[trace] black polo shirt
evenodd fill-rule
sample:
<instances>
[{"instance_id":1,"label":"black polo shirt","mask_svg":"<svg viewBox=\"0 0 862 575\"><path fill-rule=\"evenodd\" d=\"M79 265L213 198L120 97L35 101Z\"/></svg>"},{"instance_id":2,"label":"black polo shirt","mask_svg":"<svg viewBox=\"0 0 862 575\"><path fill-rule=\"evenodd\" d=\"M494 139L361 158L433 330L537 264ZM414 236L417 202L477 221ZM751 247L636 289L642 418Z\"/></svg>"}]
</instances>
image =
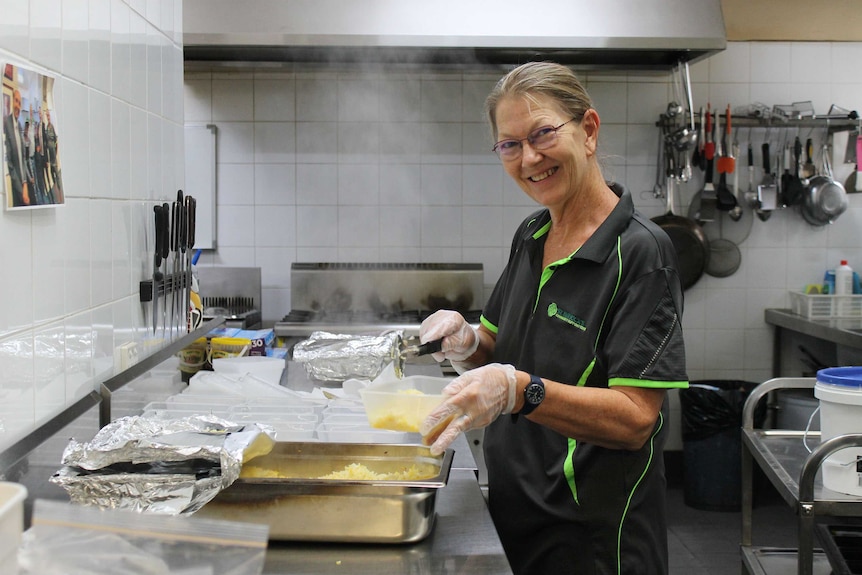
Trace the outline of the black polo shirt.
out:
<instances>
[{"instance_id":1,"label":"black polo shirt","mask_svg":"<svg viewBox=\"0 0 862 575\"><path fill-rule=\"evenodd\" d=\"M541 210L526 219L516 231L508 263L486 306L480 321L497 334L493 360L558 382L590 387L631 386L662 388L688 387L681 325L683 298L674 248L668 236L656 224L635 211L630 194L619 186L613 186L621 201L591 238L571 256L542 268L544 242L551 224L548 210ZM667 405L666 401L651 438L639 451L613 450L577 441L523 418L501 417L485 430L485 453L489 474L489 506L511 564L516 573L578 573L658 574L667 572L664 468L662 454L667 432Z\"/></svg>"}]
</instances>

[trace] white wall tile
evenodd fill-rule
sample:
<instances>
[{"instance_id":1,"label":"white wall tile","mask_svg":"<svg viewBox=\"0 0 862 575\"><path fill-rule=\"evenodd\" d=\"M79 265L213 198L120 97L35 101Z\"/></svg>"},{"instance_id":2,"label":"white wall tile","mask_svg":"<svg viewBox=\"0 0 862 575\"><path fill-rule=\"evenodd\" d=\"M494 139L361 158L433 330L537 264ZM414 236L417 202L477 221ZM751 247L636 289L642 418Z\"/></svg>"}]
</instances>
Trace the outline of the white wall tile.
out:
<instances>
[{"instance_id":1,"label":"white wall tile","mask_svg":"<svg viewBox=\"0 0 862 575\"><path fill-rule=\"evenodd\" d=\"M421 223L422 245L432 247L462 247L462 211L460 207L423 206L421 210Z\"/></svg>"},{"instance_id":2,"label":"white wall tile","mask_svg":"<svg viewBox=\"0 0 862 575\"><path fill-rule=\"evenodd\" d=\"M111 0L89 0L89 25L88 30L89 52L89 85L98 90L106 92L111 91L111 72L112 68L111 59Z\"/></svg>"},{"instance_id":3,"label":"white wall tile","mask_svg":"<svg viewBox=\"0 0 862 575\"><path fill-rule=\"evenodd\" d=\"M296 122L296 161L304 163L338 163L338 125L334 122Z\"/></svg>"},{"instance_id":4,"label":"white wall tile","mask_svg":"<svg viewBox=\"0 0 862 575\"><path fill-rule=\"evenodd\" d=\"M249 122L219 122L217 126L217 163L254 163L254 124Z\"/></svg>"},{"instance_id":5,"label":"white wall tile","mask_svg":"<svg viewBox=\"0 0 862 575\"><path fill-rule=\"evenodd\" d=\"M417 79L384 79L379 82L379 102L380 110L379 117L382 121L401 122L416 122L420 120L421 102L421 81Z\"/></svg>"},{"instance_id":6,"label":"white wall tile","mask_svg":"<svg viewBox=\"0 0 862 575\"><path fill-rule=\"evenodd\" d=\"M594 105L599 113L601 120L604 125L617 123L621 124L625 124L627 120L628 110L628 92L626 83L618 82L590 82L587 88Z\"/></svg>"},{"instance_id":7,"label":"white wall tile","mask_svg":"<svg viewBox=\"0 0 862 575\"><path fill-rule=\"evenodd\" d=\"M418 248L421 244L421 209L417 206L406 206L380 205L380 221L384 223L380 236L380 242L381 248Z\"/></svg>"},{"instance_id":8,"label":"white wall tile","mask_svg":"<svg viewBox=\"0 0 862 575\"><path fill-rule=\"evenodd\" d=\"M462 196L464 205L487 206L501 206L503 178L508 178L500 164L494 165L465 165L462 169Z\"/></svg>"},{"instance_id":9,"label":"white wall tile","mask_svg":"<svg viewBox=\"0 0 862 575\"><path fill-rule=\"evenodd\" d=\"M5 220L0 227L0 257L8 272L14 270L16 280L0 282L0 301L8 303L3 306L4 313L0 314L0 334L22 329L34 321L34 268L30 234L31 220L29 212L21 212L5 213Z\"/></svg>"},{"instance_id":10,"label":"white wall tile","mask_svg":"<svg viewBox=\"0 0 862 575\"><path fill-rule=\"evenodd\" d=\"M219 248L223 247L253 247L255 239L254 215L255 207L247 205L236 205L222 210L218 210L217 221L217 240Z\"/></svg>"},{"instance_id":11,"label":"white wall tile","mask_svg":"<svg viewBox=\"0 0 862 575\"><path fill-rule=\"evenodd\" d=\"M114 149L112 138L112 107L110 98L106 94L93 90L89 90L89 139L88 148L90 152L90 165L89 169L90 179L88 196L96 198L106 198L113 197L114 192L111 175L112 165L111 159ZM120 144L116 149L118 156L125 156L125 152ZM124 160L120 160L121 165Z\"/></svg>"},{"instance_id":12,"label":"white wall tile","mask_svg":"<svg viewBox=\"0 0 862 575\"><path fill-rule=\"evenodd\" d=\"M297 205L336 205L338 201L338 164L296 164L296 199Z\"/></svg>"},{"instance_id":13,"label":"white wall tile","mask_svg":"<svg viewBox=\"0 0 862 575\"><path fill-rule=\"evenodd\" d=\"M212 82L210 78L204 79L186 79L184 85L184 101L185 123L207 123L212 121Z\"/></svg>"},{"instance_id":14,"label":"white wall tile","mask_svg":"<svg viewBox=\"0 0 862 575\"><path fill-rule=\"evenodd\" d=\"M132 218L133 214L130 202L124 201L113 201L111 205L110 213L111 219L111 231L110 244L112 299L126 298L132 295L132 262L136 260L132 251ZM106 246L100 246L99 249L104 250ZM135 284L135 288L139 287Z\"/></svg>"},{"instance_id":15,"label":"white wall tile","mask_svg":"<svg viewBox=\"0 0 862 575\"><path fill-rule=\"evenodd\" d=\"M379 144L379 160L380 164L395 163L419 163L421 159L421 127L419 123L413 122L383 122L378 124Z\"/></svg>"},{"instance_id":16,"label":"white wall tile","mask_svg":"<svg viewBox=\"0 0 862 575\"><path fill-rule=\"evenodd\" d=\"M112 266L113 256L111 247L113 234L112 224L113 220L112 209L112 202L107 199L99 199L88 202L90 211L89 218L90 224L88 241L90 268L89 273L91 285L90 305L99 306L111 302L113 289L113 273Z\"/></svg>"},{"instance_id":17,"label":"white wall tile","mask_svg":"<svg viewBox=\"0 0 862 575\"><path fill-rule=\"evenodd\" d=\"M66 80L63 84L63 98L66 114L62 119L64 131L58 131L58 151L62 165L62 179L66 198L73 197L88 197L90 193L90 148L89 91L85 86L73 81Z\"/></svg>"},{"instance_id":18,"label":"white wall tile","mask_svg":"<svg viewBox=\"0 0 862 575\"><path fill-rule=\"evenodd\" d=\"M274 247L283 248L296 246L296 206L270 206L255 206L253 236L254 234L254 246L259 247Z\"/></svg>"},{"instance_id":19,"label":"white wall tile","mask_svg":"<svg viewBox=\"0 0 862 575\"><path fill-rule=\"evenodd\" d=\"M34 211L32 220L34 237L39 239L33 243L31 256L33 280L31 285L33 302L35 311L32 319L37 322L59 318L64 314L66 285L64 277L65 265L65 251L62 246L66 242L65 223L67 219L65 208ZM28 310L28 305L12 307L13 314ZM26 274L25 281L29 281L29 274ZM29 270L29 266L19 269ZM4 262L8 259L4 256Z\"/></svg>"},{"instance_id":20,"label":"white wall tile","mask_svg":"<svg viewBox=\"0 0 862 575\"><path fill-rule=\"evenodd\" d=\"M65 228L64 233L75 241L68 241L63 244L65 259L65 314L80 312L90 306L92 285L90 258L91 253L90 244L90 212L87 200L67 197L63 215Z\"/></svg>"},{"instance_id":21,"label":"white wall tile","mask_svg":"<svg viewBox=\"0 0 862 575\"><path fill-rule=\"evenodd\" d=\"M341 243L338 234L338 220L339 214L337 206L297 206L297 247L336 247Z\"/></svg>"},{"instance_id":22,"label":"white wall tile","mask_svg":"<svg viewBox=\"0 0 862 575\"><path fill-rule=\"evenodd\" d=\"M0 21L0 48L7 50L24 58L29 57L30 19L30 3L5 0L2 5L3 11L3 17Z\"/></svg>"},{"instance_id":23,"label":"white wall tile","mask_svg":"<svg viewBox=\"0 0 862 575\"><path fill-rule=\"evenodd\" d=\"M130 159L130 168L131 183L130 194L132 199L142 200L148 198L148 157L147 152L148 146L147 113L133 106L130 110L129 122L131 154Z\"/></svg>"},{"instance_id":24,"label":"white wall tile","mask_svg":"<svg viewBox=\"0 0 862 575\"><path fill-rule=\"evenodd\" d=\"M423 165L421 171L421 201L423 205L438 206L460 206L462 201L462 167L458 165Z\"/></svg>"},{"instance_id":25,"label":"white wall tile","mask_svg":"<svg viewBox=\"0 0 862 575\"><path fill-rule=\"evenodd\" d=\"M32 0L30 4L30 58L50 70L58 72L62 69L62 9L60 0ZM5 2L4 7L4 20L9 12L14 13L14 9L7 11L10 4L17 4L13 2ZM23 5L26 11L26 3L16 3Z\"/></svg>"},{"instance_id":26,"label":"white wall tile","mask_svg":"<svg viewBox=\"0 0 862 575\"><path fill-rule=\"evenodd\" d=\"M380 205L417 205L421 203L422 188L421 190L422 166L414 164L407 164L403 165L380 165Z\"/></svg>"},{"instance_id":27,"label":"white wall tile","mask_svg":"<svg viewBox=\"0 0 862 575\"><path fill-rule=\"evenodd\" d=\"M84 83L88 82L88 73L89 51L87 30L88 26L89 4L88 0L67 0L62 3L62 41L63 67L62 71L65 76Z\"/></svg>"},{"instance_id":28,"label":"white wall tile","mask_svg":"<svg viewBox=\"0 0 862 575\"><path fill-rule=\"evenodd\" d=\"M377 163L380 147L380 137L378 124L370 122L338 122L338 157L340 163Z\"/></svg>"},{"instance_id":29,"label":"white wall tile","mask_svg":"<svg viewBox=\"0 0 862 575\"><path fill-rule=\"evenodd\" d=\"M362 248L372 247L377 248L381 226L380 213L377 206L362 206L340 205L338 209L338 230L339 246L346 246Z\"/></svg>"},{"instance_id":30,"label":"white wall tile","mask_svg":"<svg viewBox=\"0 0 862 575\"><path fill-rule=\"evenodd\" d=\"M460 162L460 158L462 150L462 128L460 123L452 122L421 123L421 150L423 163L448 164Z\"/></svg>"},{"instance_id":31,"label":"white wall tile","mask_svg":"<svg viewBox=\"0 0 862 575\"><path fill-rule=\"evenodd\" d=\"M143 16L139 12L133 11L130 14L129 26L130 34L130 67L129 71L130 81L130 102L136 106L146 109L148 92L147 82L148 78L147 57L147 24Z\"/></svg>"},{"instance_id":32,"label":"white wall tile","mask_svg":"<svg viewBox=\"0 0 862 575\"><path fill-rule=\"evenodd\" d=\"M440 79L422 79L421 84L421 108L420 117L423 122L462 122L462 87L460 81Z\"/></svg>"},{"instance_id":33,"label":"white wall tile","mask_svg":"<svg viewBox=\"0 0 862 575\"><path fill-rule=\"evenodd\" d=\"M54 323L34 331L34 360L35 421L37 425L46 421L59 412L66 406L64 369L65 365L64 329L62 323Z\"/></svg>"},{"instance_id":34,"label":"white wall tile","mask_svg":"<svg viewBox=\"0 0 862 575\"><path fill-rule=\"evenodd\" d=\"M339 205L372 205L376 206L379 202L379 166L375 164L369 165L362 165L344 164L338 167L338 201Z\"/></svg>"},{"instance_id":35,"label":"white wall tile","mask_svg":"<svg viewBox=\"0 0 862 575\"><path fill-rule=\"evenodd\" d=\"M212 96L212 117L214 121L241 122L250 122L254 120L254 85L250 78L244 76L239 78L225 79L214 79L211 86Z\"/></svg>"},{"instance_id":36,"label":"white wall tile","mask_svg":"<svg viewBox=\"0 0 862 575\"><path fill-rule=\"evenodd\" d=\"M267 164L255 163L254 168L254 201L256 205L273 205L296 204L296 164Z\"/></svg>"},{"instance_id":37,"label":"white wall tile","mask_svg":"<svg viewBox=\"0 0 862 575\"><path fill-rule=\"evenodd\" d=\"M338 82L334 79L312 79L296 83L296 119L300 122L320 122L335 121L338 117Z\"/></svg>"},{"instance_id":38,"label":"white wall tile","mask_svg":"<svg viewBox=\"0 0 862 575\"><path fill-rule=\"evenodd\" d=\"M159 30L149 22L146 27L146 80L147 110L154 114L161 114L163 109L163 86L161 77L163 72L161 55L163 38Z\"/></svg>"},{"instance_id":39,"label":"white wall tile","mask_svg":"<svg viewBox=\"0 0 862 575\"><path fill-rule=\"evenodd\" d=\"M218 183L217 204L221 206L253 206L255 202L255 171L254 164L248 163L241 164L229 163L220 163L217 169L217 179Z\"/></svg>"},{"instance_id":40,"label":"white wall tile","mask_svg":"<svg viewBox=\"0 0 862 575\"><path fill-rule=\"evenodd\" d=\"M724 51L708 59L709 81L714 84L729 83L748 83L751 79L751 58L750 43L737 43L731 42Z\"/></svg>"},{"instance_id":41,"label":"white wall tile","mask_svg":"<svg viewBox=\"0 0 862 575\"><path fill-rule=\"evenodd\" d=\"M147 170L148 180L147 197L151 199L173 201L175 198L173 191L162 187L163 164L162 147L162 131L163 127L161 117L151 113L147 117Z\"/></svg>"},{"instance_id":42,"label":"white wall tile","mask_svg":"<svg viewBox=\"0 0 862 575\"><path fill-rule=\"evenodd\" d=\"M338 82L338 121L343 122L376 122L379 118L379 93L377 79L343 79Z\"/></svg>"},{"instance_id":43,"label":"white wall tile","mask_svg":"<svg viewBox=\"0 0 862 575\"><path fill-rule=\"evenodd\" d=\"M254 114L253 119L257 122L268 122L291 121L296 120L295 105L296 84L293 79L256 79L254 81Z\"/></svg>"},{"instance_id":44,"label":"white wall tile","mask_svg":"<svg viewBox=\"0 0 862 575\"><path fill-rule=\"evenodd\" d=\"M502 224L502 206L492 207L485 206L481 207L465 206L462 210L462 242L464 246L479 247L492 247L499 246L503 243Z\"/></svg>"},{"instance_id":45,"label":"white wall tile","mask_svg":"<svg viewBox=\"0 0 862 575\"><path fill-rule=\"evenodd\" d=\"M751 66L751 81L766 83L786 83L791 81L791 70L792 66L791 53L791 44L787 42L754 42L750 44Z\"/></svg>"}]
</instances>

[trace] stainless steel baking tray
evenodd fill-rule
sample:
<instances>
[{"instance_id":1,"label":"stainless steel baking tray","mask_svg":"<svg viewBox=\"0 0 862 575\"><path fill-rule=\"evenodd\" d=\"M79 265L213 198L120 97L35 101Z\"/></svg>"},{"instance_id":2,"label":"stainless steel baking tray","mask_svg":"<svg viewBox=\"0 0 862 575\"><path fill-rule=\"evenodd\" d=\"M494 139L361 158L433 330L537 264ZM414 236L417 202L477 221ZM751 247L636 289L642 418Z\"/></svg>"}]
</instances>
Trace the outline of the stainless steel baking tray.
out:
<instances>
[{"instance_id":1,"label":"stainless steel baking tray","mask_svg":"<svg viewBox=\"0 0 862 575\"><path fill-rule=\"evenodd\" d=\"M447 484L454 451L448 450L440 457L430 456L429 448L419 445L306 442L278 442L271 453L245 464L276 471L279 477L242 477L197 512L198 516L268 524L270 540L383 543L412 543L423 539L434 529L436 492ZM434 475L421 480L356 480L319 478L355 463L361 464L376 473L393 473L413 465L428 466Z\"/></svg>"}]
</instances>

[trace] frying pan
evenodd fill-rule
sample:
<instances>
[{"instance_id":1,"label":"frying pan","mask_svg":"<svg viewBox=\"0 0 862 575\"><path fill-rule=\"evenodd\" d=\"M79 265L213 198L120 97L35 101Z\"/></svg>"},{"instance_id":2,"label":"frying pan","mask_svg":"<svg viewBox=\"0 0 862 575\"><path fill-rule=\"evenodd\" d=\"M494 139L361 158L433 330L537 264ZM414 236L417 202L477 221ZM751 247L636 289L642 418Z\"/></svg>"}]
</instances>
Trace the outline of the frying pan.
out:
<instances>
[{"instance_id":1,"label":"frying pan","mask_svg":"<svg viewBox=\"0 0 862 575\"><path fill-rule=\"evenodd\" d=\"M702 228L694 220L673 214L673 190L675 182L673 177L668 177L666 189L667 203L667 213L651 219L666 232L672 242L678 258L679 272L683 290L690 288L702 277L708 262L710 253L709 242Z\"/></svg>"}]
</instances>

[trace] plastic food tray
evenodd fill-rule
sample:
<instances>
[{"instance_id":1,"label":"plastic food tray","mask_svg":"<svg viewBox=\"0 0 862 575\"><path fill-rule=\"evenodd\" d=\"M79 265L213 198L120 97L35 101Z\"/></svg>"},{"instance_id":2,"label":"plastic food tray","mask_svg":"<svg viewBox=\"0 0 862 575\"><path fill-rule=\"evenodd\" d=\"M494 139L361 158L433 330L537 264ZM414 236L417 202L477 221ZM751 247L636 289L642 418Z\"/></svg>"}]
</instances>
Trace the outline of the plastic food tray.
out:
<instances>
[{"instance_id":1,"label":"plastic food tray","mask_svg":"<svg viewBox=\"0 0 862 575\"><path fill-rule=\"evenodd\" d=\"M842 318L862 317L862 295L834 295L808 294L791 290L790 295L792 312L811 320L821 319Z\"/></svg>"}]
</instances>

